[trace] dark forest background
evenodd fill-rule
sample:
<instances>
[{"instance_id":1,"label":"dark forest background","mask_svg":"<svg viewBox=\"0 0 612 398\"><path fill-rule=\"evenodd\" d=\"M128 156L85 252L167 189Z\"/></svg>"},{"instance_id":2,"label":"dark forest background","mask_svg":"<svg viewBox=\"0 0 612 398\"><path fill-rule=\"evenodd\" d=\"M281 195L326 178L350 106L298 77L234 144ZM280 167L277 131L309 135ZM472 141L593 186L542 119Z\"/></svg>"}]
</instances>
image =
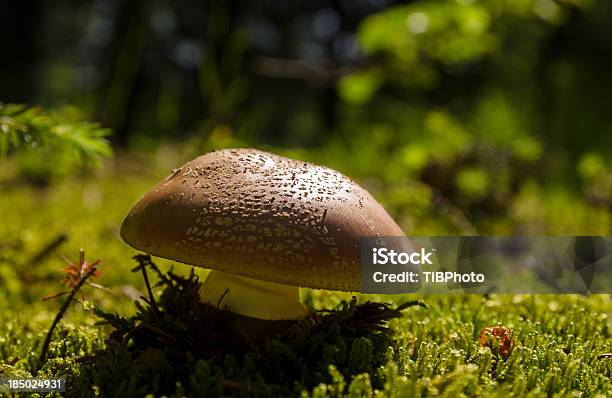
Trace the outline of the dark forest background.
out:
<instances>
[{"instance_id":1,"label":"dark forest background","mask_svg":"<svg viewBox=\"0 0 612 398\"><path fill-rule=\"evenodd\" d=\"M453 222L457 231L490 230L489 224L471 228L490 216L519 217L498 230L502 232L609 231L612 182L610 155L612 148L612 4L606 1L584 0L461 0L396 2L384 0L286 2L282 1L67 1L26 0L4 2L0 34L5 38L0 72L0 100L41 106L67 119L96 121L112 130L111 142L117 150L153 151L166 144L185 145L195 154L226 146L256 146L328 164L370 185L398 214L407 211L407 220L420 207L438 204L463 221ZM561 213L573 214L581 223L550 229L546 220L533 221L535 216L549 212L555 226ZM536 199L545 210L534 207Z\"/></svg>"}]
</instances>

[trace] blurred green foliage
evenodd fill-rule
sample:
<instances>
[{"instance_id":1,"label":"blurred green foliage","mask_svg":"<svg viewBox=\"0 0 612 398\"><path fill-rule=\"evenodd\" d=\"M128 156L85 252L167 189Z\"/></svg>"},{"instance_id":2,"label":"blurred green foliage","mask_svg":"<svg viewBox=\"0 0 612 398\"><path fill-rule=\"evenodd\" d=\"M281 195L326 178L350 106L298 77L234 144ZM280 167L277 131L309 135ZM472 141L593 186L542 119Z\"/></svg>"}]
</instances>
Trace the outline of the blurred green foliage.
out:
<instances>
[{"instance_id":1,"label":"blurred green foliage","mask_svg":"<svg viewBox=\"0 0 612 398\"><path fill-rule=\"evenodd\" d=\"M44 181L54 175L70 173L83 164L99 166L102 159L110 157L112 152L109 142L104 138L110 135L110 130L102 128L98 123L76 122L69 120L74 118L75 109L66 108L61 112L54 114L49 114L38 108L31 108L18 104L0 104L0 159L16 153L21 156L19 160L22 172L31 180Z\"/></svg>"},{"instance_id":2,"label":"blurred green foliage","mask_svg":"<svg viewBox=\"0 0 612 398\"><path fill-rule=\"evenodd\" d=\"M111 134L108 129L104 129L95 123L72 123L63 121L58 117L47 114L38 108L28 108L24 105L10 104L0 104L0 130L2 134L0 141L0 152L4 157L12 149L18 149L24 146L28 146L32 149L48 146L55 150L71 149L84 160L93 162L99 161L101 157L109 157L112 152L108 142L103 138Z\"/></svg>"},{"instance_id":3,"label":"blurred green foliage","mask_svg":"<svg viewBox=\"0 0 612 398\"><path fill-rule=\"evenodd\" d=\"M410 222L418 212L428 219L441 213L447 214L443 227L428 226L423 232L454 233L578 232L546 225L519 225L512 217L523 210L528 191L542 207L553 196L578 208L574 224L593 225L593 234L610 231L612 126L608 113L612 83L608 70L612 69L612 10L605 0L457 0L366 3L353 7L340 3L297 4L287 8L271 1L254 8L239 1L177 4L164 0L152 3L112 1L106 6L96 3L74 9L81 19L64 20L65 1L41 5L46 23L30 25L57 56L31 51L30 59L8 58L6 67L22 68L37 85L21 95L26 101L46 103L55 108L65 102L79 106L63 106L82 120L94 119L115 130L111 140L120 147L150 151L160 145L188 141L194 156L207 150L232 146L257 146L324 163L370 185L407 224L428 225L427 219ZM33 180L49 179L31 157L23 161L22 170ZM7 82L3 89L10 97L21 88ZM65 21L59 31L55 20Z\"/></svg>"}]
</instances>

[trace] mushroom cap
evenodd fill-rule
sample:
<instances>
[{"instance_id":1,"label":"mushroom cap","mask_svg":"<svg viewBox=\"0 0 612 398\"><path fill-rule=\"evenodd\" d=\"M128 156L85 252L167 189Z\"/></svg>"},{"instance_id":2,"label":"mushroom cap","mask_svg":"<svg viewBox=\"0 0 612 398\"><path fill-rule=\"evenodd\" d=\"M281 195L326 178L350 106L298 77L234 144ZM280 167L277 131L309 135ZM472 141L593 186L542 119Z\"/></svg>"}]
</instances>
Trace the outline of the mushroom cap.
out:
<instances>
[{"instance_id":1,"label":"mushroom cap","mask_svg":"<svg viewBox=\"0 0 612 398\"><path fill-rule=\"evenodd\" d=\"M359 242L361 237L384 236L405 237L404 233L383 208L365 189L335 170L253 149L228 149L205 154L183 165L139 200L127 215L121 227L121 236L132 247L153 255L196 266L287 285L346 291L360 291L361 275Z\"/></svg>"}]
</instances>

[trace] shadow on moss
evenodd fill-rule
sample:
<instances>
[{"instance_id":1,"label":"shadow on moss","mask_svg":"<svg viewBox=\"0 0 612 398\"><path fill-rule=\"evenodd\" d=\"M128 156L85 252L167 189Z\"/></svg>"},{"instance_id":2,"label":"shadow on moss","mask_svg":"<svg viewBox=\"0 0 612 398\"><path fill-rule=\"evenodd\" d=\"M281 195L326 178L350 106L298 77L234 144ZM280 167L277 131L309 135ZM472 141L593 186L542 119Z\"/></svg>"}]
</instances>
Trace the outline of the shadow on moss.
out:
<instances>
[{"instance_id":1,"label":"shadow on moss","mask_svg":"<svg viewBox=\"0 0 612 398\"><path fill-rule=\"evenodd\" d=\"M260 321L238 315L200 302L198 277L192 272L187 279L169 272L165 275L152 263L150 256L135 256L140 265L133 270L141 270L150 292L146 268L155 272L164 290L157 303L151 294L144 305L136 301L137 313L128 319L98 310L95 314L102 319L101 324L110 324L113 330L107 340L106 348L82 359L80 371L69 380L67 396L93 396L99 392L103 396L141 397L147 394L177 396L209 397L214 396L284 396L299 395L301 391L331 381L329 366L333 365L347 379L356 374L365 372L370 374L373 387L380 387L381 381L375 370L386 362L388 349L395 345L388 321L402 316L401 311L413 305L425 306L420 302L408 302L394 309L385 304L368 302L358 305L354 297L350 302L343 302L336 310L315 312L299 321Z\"/></svg>"}]
</instances>

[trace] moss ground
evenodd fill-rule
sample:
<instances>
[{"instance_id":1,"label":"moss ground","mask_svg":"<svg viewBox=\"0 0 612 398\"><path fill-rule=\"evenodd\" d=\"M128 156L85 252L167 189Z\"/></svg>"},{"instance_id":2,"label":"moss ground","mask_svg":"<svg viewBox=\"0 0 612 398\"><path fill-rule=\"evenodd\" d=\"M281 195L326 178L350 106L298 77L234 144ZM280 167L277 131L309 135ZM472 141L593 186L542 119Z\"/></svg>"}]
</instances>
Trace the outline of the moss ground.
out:
<instances>
[{"instance_id":1,"label":"moss ground","mask_svg":"<svg viewBox=\"0 0 612 398\"><path fill-rule=\"evenodd\" d=\"M612 352L612 308L610 296L534 295L393 296L357 295L357 303L375 302L393 305L412 300L423 300L429 308L408 308L402 317L388 321L395 341L378 340L370 335L345 338L346 329L330 327L316 347L317 357L309 356L297 346L279 343L252 355L239 355L210 361L188 356L182 358L188 377L168 388L175 362L164 359L167 353L154 345L142 349L139 361L126 347L107 339L117 324L101 326L94 307L129 318L139 312L133 301L146 292L140 273L131 273L134 251L122 243L117 233L120 220L138 196L166 174L172 166L161 162L143 173L137 162L118 161L94 175L71 177L49 187L35 187L10 180L10 169L4 168L0 180L0 376L31 376L34 369L40 368L38 376L64 375L73 382L69 390L82 395L108 395L109 382L127 396L158 395L163 391L176 396L206 392L205 396L225 395L260 396L286 394L320 397L417 396L612 396L612 359L600 355ZM108 290L86 286L54 333L47 361L39 365L38 356L44 337L63 298L42 302L41 298L63 291L61 254L74 258L82 246L88 259L102 258L98 282ZM494 345L483 348L477 341L482 327L502 325L513 330L514 348L510 356L502 357ZM303 289L302 300L315 309L348 308L349 294ZM598 233L582 225L551 228L548 233ZM103 349L107 354L93 373L89 367L91 356ZM136 367L160 378L129 378ZM521 220L506 219L489 229L497 232ZM560 201L556 201L550 214L541 212L538 223L559 213ZM279 369L293 369L289 362L303 367L294 375L279 375ZM191 268L174 264L175 274L187 277ZM157 299L163 302L169 294L163 286L155 289ZM164 273L173 265L165 260L155 260ZM451 232L441 222L435 230ZM44 249L59 239L60 243L49 251ZM264 357L271 368L260 366ZM528 201L543 196L538 191ZM415 234L427 234L429 230L418 230ZM394 200L383 192L380 197Z\"/></svg>"}]
</instances>

